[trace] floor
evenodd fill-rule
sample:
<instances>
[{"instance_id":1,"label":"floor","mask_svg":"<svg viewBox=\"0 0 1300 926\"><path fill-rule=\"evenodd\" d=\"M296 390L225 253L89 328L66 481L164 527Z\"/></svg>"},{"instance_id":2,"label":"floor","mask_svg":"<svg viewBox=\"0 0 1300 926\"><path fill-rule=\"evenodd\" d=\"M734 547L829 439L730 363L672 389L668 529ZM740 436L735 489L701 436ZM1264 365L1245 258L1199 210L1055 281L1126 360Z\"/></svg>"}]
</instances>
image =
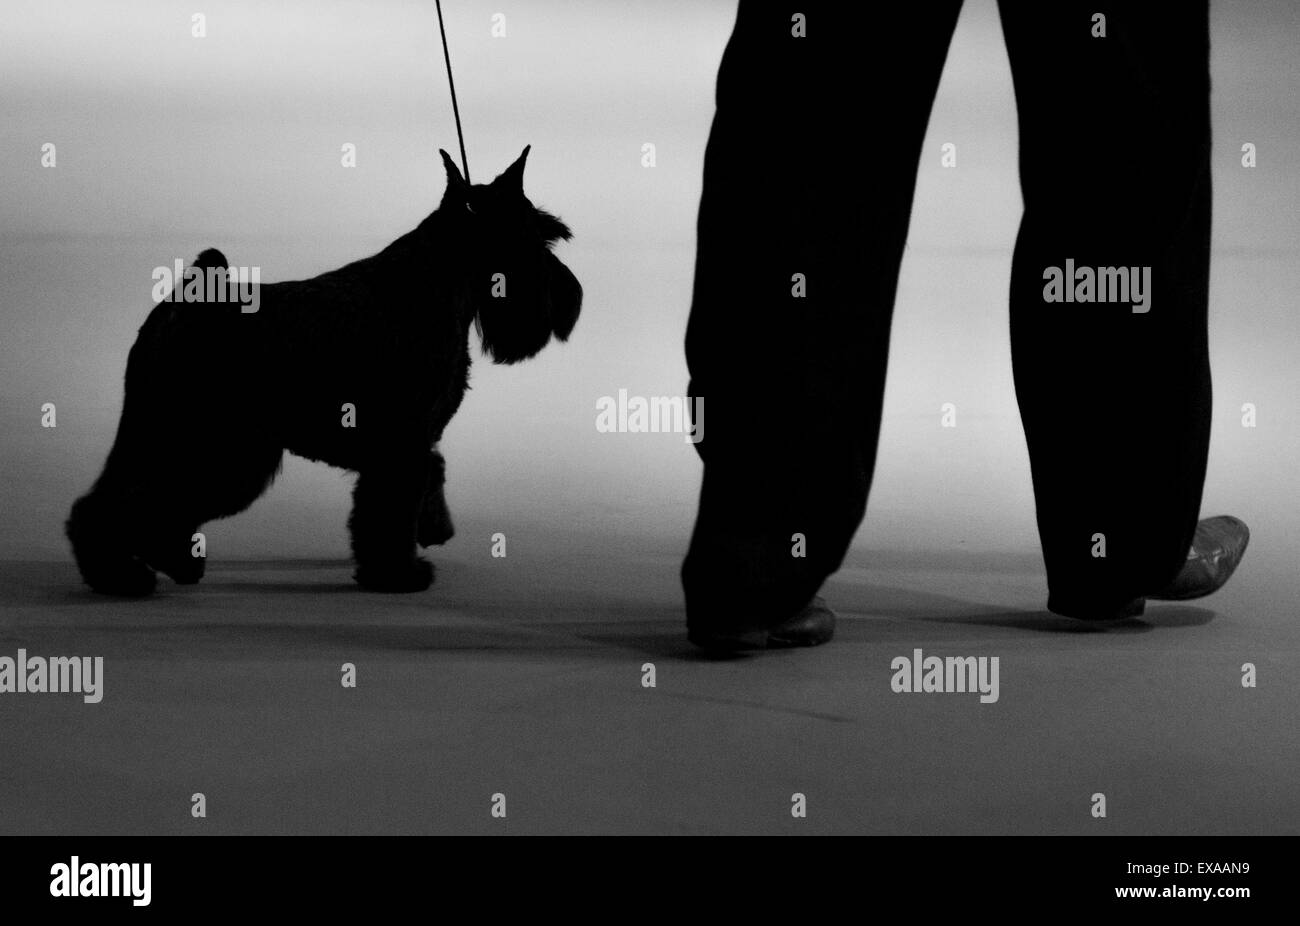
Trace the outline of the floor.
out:
<instances>
[{"instance_id":1,"label":"floor","mask_svg":"<svg viewBox=\"0 0 1300 926\"><path fill-rule=\"evenodd\" d=\"M1292 606L1246 565L1224 592L1200 604L1151 606L1143 619L1101 632L1045 613L1036 554L857 553L826 591L843 616L835 642L822 648L715 661L697 655L685 642L675 580L680 550L666 542L657 556L628 534L565 536L560 557L554 535L513 536L509 560L442 556L435 590L406 597L356 591L345 561L211 562L205 583L130 604L81 591L70 562L0 564L0 655L103 655L104 700L91 706L75 695L0 695L0 833L1153 833L1258 834L1300 831L1300 746L1293 678L1300 636ZM999 699L985 705L976 694L892 692L892 658L923 654L999 656ZM1256 665L1258 687L1242 687L1244 662ZM356 666L356 688L341 685L343 663ZM191 816L194 794L205 796L206 818ZM1093 816L1097 793L1105 794L1105 818ZM807 816L793 815L799 793Z\"/></svg>"}]
</instances>

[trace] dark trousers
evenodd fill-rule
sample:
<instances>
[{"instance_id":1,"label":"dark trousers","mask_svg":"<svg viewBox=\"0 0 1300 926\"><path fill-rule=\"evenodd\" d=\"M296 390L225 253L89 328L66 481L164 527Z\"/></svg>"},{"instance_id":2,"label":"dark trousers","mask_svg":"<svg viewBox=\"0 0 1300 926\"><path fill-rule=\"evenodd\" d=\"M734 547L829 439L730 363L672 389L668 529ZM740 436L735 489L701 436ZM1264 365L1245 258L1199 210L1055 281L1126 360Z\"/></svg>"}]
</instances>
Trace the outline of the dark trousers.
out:
<instances>
[{"instance_id":1,"label":"dark trousers","mask_svg":"<svg viewBox=\"0 0 1300 926\"><path fill-rule=\"evenodd\" d=\"M877 449L892 311L923 137L961 2L796 5L807 17L807 37L793 37L791 7L743 0L718 75L716 113L706 152L693 300L686 341L691 396L701 397L707 412L700 452L705 469L697 523L683 571L689 621L723 626L773 624L801 608L840 564L865 511ZM1208 3L1106 5L1105 37L1093 37L1095 3L1003 1L1001 13L1021 125L1019 167L1025 207L1012 265L1010 316L1015 387L1029 452L1051 609L1081 617L1103 616L1166 585L1184 562L1198 517L1208 449L1211 391L1207 344L1207 303L1211 205ZM1045 269L1075 267L1152 268L1149 312L1134 312L1130 303L1047 302Z\"/></svg>"}]
</instances>

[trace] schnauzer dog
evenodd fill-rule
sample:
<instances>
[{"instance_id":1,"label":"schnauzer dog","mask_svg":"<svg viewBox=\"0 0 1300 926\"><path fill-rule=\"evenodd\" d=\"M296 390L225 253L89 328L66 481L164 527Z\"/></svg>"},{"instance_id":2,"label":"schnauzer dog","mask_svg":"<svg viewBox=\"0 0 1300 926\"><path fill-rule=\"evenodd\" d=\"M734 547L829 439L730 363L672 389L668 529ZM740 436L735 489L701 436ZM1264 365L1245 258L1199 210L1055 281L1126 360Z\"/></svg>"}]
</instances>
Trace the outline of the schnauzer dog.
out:
<instances>
[{"instance_id":1,"label":"schnauzer dog","mask_svg":"<svg viewBox=\"0 0 1300 926\"><path fill-rule=\"evenodd\" d=\"M470 328L476 328L484 351L494 362L512 364L537 354L553 337L566 341L581 311L582 287L571 271L551 251L556 242L572 237L563 221L530 203L522 190L528 149L491 184L469 185L445 151L447 187L437 210L378 254L308 280L260 285L260 309L251 313L227 302L160 301L140 329L127 361L124 405L114 446L93 489L74 504L65 527L83 578L97 592L144 596L155 589L155 569L186 585L200 580L206 559L192 554L193 535L205 522L241 512L266 490L280 470L284 450L358 473L349 523L356 581L367 589L396 592L423 591L433 580L433 567L415 548L445 542L453 531L443 494L444 467L436 445L467 390ZM222 274L228 266L219 251L206 250L192 270Z\"/></svg>"}]
</instances>

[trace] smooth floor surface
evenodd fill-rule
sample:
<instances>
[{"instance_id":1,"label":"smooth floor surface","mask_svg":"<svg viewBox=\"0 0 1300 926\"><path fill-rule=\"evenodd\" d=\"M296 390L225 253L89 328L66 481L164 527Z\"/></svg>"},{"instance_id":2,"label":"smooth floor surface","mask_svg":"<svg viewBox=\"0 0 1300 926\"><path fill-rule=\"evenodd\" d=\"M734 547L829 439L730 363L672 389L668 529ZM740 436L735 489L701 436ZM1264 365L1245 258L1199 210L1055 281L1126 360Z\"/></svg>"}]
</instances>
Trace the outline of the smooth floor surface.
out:
<instances>
[{"instance_id":1,"label":"smooth floor surface","mask_svg":"<svg viewBox=\"0 0 1300 926\"><path fill-rule=\"evenodd\" d=\"M505 560L442 554L435 590L405 597L357 591L345 561L211 562L205 583L134 603L104 599L79 589L71 563L6 563L0 566L0 655L103 655L105 697L95 706L72 694L0 694L0 833L144 834L322 833L860 833L1262 834L1300 831L1295 675L1300 619L1267 572L1246 562L1228 589L1200 603L1150 606L1142 619L1103 632L1042 612L1042 574L1035 554L937 554L859 551L826 591L844 616L835 642L813 651L763 653L720 662L702 658L685 642L676 583L679 550L664 542L660 556L629 534L565 536L560 556L554 530L517 531ZM917 648L927 655L999 656L999 700L983 705L976 694L893 693L890 661ZM341 665L356 665L357 688L341 687ZM206 795L206 819L190 816L193 794ZM1245 662L1256 665L1258 688L1241 686ZM506 818L491 816L494 794L505 794ZM1097 792L1106 795L1106 819L1091 816ZM795 793L806 796L807 817L791 815ZM643 687L649 664L656 687Z\"/></svg>"}]
</instances>

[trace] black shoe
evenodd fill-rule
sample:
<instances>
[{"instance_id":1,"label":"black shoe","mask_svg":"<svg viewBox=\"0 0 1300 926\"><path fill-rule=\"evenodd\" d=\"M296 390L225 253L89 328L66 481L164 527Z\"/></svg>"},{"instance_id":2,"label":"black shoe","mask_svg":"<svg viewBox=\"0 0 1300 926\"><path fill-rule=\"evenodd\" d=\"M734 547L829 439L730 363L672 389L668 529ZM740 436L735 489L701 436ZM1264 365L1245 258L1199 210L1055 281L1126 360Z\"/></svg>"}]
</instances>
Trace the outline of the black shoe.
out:
<instances>
[{"instance_id":1,"label":"black shoe","mask_svg":"<svg viewBox=\"0 0 1300 926\"><path fill-rule=\"evenodd\" d=\"M1219 590L1229 579L1241 561L1249 541L1249 528L1239 519L1226 515L1201 520L1196 528L1192 545L1184 565L1171 583L1159 591L1148 596L1155 600L1180 601L1205 597Z\"/></svg>"},{"instance_id":2,"label":"black shoe","mask_svg":"<svg viewBox=\"0 0 1300 926\"><path fill-rule=\"evenodd\" d=\"M1049 596L1047 604L1048 610L1059 615L1098 624L1121 622L1140 616L1144 613L1146 599L1141 597L1117 604L1103 604L1093 601L1063 601L1059 597Z\"/></svg>"},{"instance_id":3,"label":"black shoe","mask_svg":"<svg viewBox=\"0 0 1300 926\"><path fill-rule=\"evenodd\" d=\"M1220 589L1229 579L1241 561L1249 541L1249 528L1240 520L1230 515L1200 520L1196 528L1192 545L1183 566L1173 581L1157 592L1124 603L1102 606L1095 602L1063 601L1049 597L1048 608L1056 614L1098 623L1121 621L1143 614L1146 600L1181 601L1205 597Z\"/></svg>"},{"instance_id":4,"label":"black shoe","mask_svg":"<svg viewBox=\"0 0 1300 926\"><path fill-rule=\"evenodd\" d=\"M814 597L803 609L788 619L768 628L688 628L688 638L694 644L710 652L725 653L756 649L816 646L828 642L834 635L836 615L820 597Z\"/></svg>"}]
</instances>

